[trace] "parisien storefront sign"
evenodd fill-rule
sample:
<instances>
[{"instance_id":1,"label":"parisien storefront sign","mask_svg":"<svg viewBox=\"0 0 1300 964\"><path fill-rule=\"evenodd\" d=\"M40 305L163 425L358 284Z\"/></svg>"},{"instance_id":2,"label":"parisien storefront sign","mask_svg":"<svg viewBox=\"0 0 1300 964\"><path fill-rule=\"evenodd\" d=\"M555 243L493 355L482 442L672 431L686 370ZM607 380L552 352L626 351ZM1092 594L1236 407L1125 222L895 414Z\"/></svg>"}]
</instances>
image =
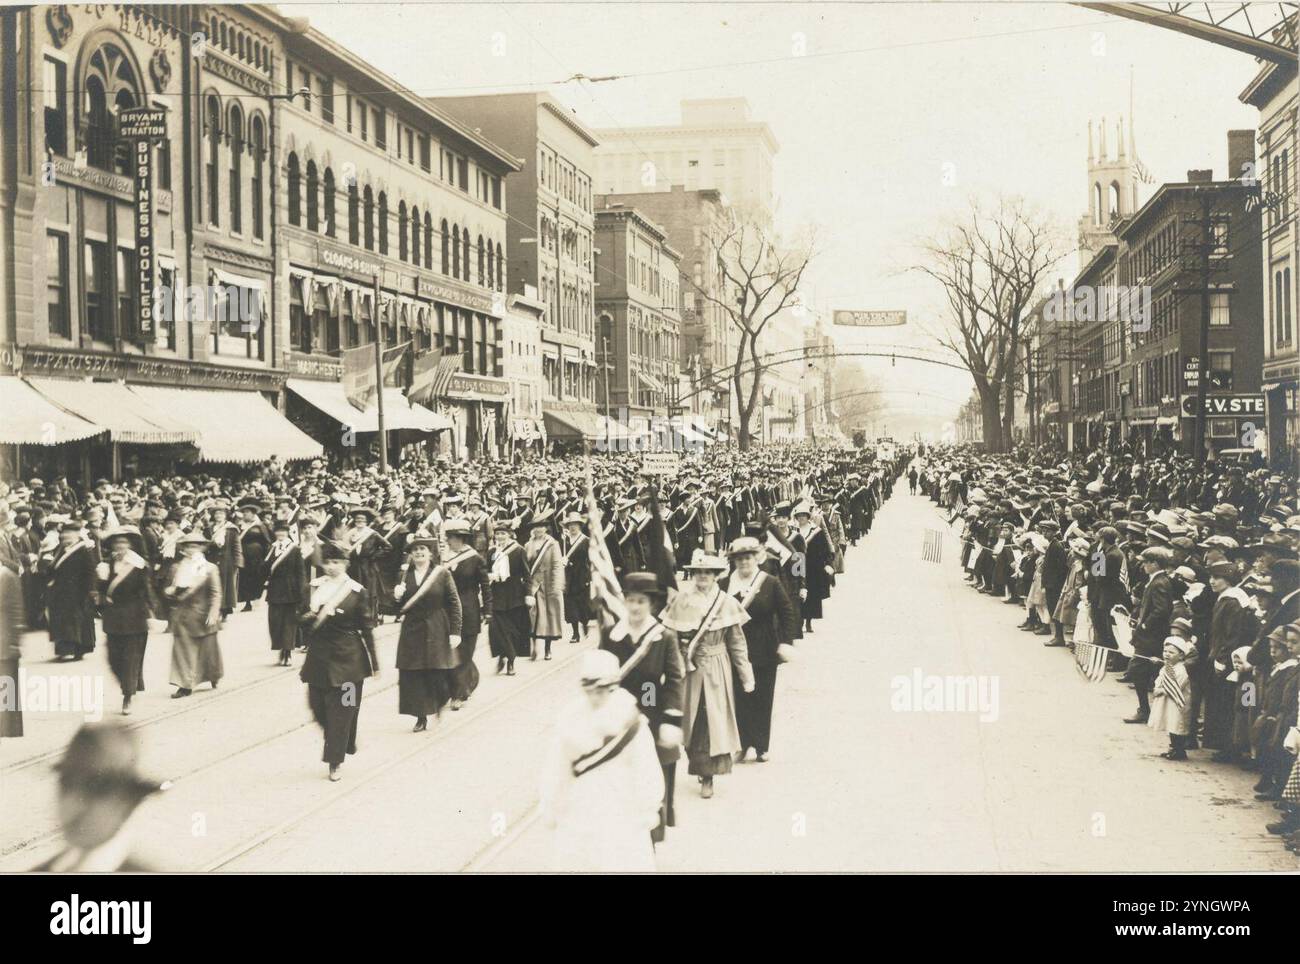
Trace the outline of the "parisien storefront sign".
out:
<instances>
[{"instance_id":1,"label":"parisien storefront sign","mask_svg":"<svg viewBox=\"0 0 1300 964\"><path fill-rule=\"evenodd\" d=\"M23 346L14 360L15 373L23 375L88 378L196 388L223 388L279 392L285 378L284 372L261 369L218 365L146 355L118 355L113 353L42 347L38 348Z\"/></svg>"}]
</instances>

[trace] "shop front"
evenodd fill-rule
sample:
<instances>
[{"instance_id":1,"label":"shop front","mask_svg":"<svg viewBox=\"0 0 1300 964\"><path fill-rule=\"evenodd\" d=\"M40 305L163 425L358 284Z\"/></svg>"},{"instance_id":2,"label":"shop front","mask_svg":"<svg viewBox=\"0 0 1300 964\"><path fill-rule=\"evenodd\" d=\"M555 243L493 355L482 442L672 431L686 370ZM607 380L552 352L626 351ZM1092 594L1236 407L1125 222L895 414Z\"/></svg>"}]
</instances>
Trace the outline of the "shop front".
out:
<instances>
[{"instance_id":1,"label":"shop front","mask_svg":"<svg viewBox=\"0 0 1300 964\"><path fill-rule=\"evenodd\" d=\"M1264 454L1267 410L1264 393L1210 393L1205 396L1205 442L1208 454L1216 455L1227 450L1254 449ZM1182 452L1194 455L1197 395L1189 394L1181 397Z\"/></svg>"},{"instance_id":2,"label":"shop front","mask_svg":"<svg viewBox=\"0 0 1300 964\"><path fill-rule=\"evenodd\" d=\"M445 407L453 423L452 434L454 450L458 457L495 459L501 457L510 431L505 422L511 391L510 383L504 378L456 372L449 380L445 394Z\"/></svg>"}]
</instances>

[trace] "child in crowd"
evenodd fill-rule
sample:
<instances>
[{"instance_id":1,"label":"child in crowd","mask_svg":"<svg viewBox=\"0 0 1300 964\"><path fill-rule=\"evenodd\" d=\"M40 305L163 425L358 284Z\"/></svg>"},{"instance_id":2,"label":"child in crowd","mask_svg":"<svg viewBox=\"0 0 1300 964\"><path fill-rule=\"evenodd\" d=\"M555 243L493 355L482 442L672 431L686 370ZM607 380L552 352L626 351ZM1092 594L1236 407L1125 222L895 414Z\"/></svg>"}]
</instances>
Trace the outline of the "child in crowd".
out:
<instances>
[{"instance_id":1,"label":"child in crowd","mask_svg":"<svg viewBox=\"0 0 1300 964\"><path fill-rule=\"evenodd\" d=\"M1170 636L1165 639L1163 650L1164 664L1156 680L1151 699L1151 711L1148 722L1150 728L1167 732L1169 740L1169 749L1160 756L1171 761L1187 760L1186 741L1188 734L1188 708L1191 693L1189 676L1183 663L1191 647L1187 640L1177 636Z\"/></svg>"}]
</instances>

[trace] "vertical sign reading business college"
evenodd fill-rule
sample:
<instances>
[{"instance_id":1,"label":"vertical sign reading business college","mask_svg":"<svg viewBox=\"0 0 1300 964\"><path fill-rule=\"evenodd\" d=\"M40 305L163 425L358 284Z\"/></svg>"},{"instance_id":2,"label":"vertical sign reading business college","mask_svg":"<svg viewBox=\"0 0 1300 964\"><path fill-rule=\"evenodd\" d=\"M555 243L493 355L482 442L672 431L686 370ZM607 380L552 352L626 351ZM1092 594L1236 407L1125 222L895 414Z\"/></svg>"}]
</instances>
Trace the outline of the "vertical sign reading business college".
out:
<instances>
[{"instance_id":1,"label":"vertical sign reading business college","mask_svg":"<svg viewBox=\"0 0 1300 964\"><path fill-rule=\"evenodd\" d=\"M154 336L154 289L156 270L156 245L154 229L153 180L153 144L167 136L165 108L142 107L123 110L118 114L119 136L130 143L134 181L134 212L137 279L137 331L145 341Z\"/></svg>"}]
</instances>

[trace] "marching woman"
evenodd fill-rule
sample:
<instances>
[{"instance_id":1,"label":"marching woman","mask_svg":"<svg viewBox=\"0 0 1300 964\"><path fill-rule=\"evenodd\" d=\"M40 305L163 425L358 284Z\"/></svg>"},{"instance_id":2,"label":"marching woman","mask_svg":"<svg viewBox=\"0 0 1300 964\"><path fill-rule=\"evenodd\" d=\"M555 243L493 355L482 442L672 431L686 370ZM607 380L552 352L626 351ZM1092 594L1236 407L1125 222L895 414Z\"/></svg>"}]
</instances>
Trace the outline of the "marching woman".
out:
<instances>
[{"instance_id":1,"label":"marching woman","mask_svg":"<svg viewBox=\"0 0 1300 964\"><path fill-rule=\"evenodd\" d=\"M85 540L81 523L67 521L59 530L59 546L50 564L46 596L48 634L55 647L57 660L81 660L86 652L93 651L95 640L93 597L96 564L91 546Z\"/></svg>"},{"instance_id":2,"label":"marching woman","mask_svg":"<svg viewBox=\"0 0 1300 964\"><path fill-rule=\"evenodd\" d=\"M477 532L474 524L464 519L453 519L444 525L444 534L448 547L448 556L442 563L450 572L458 593L461 607L461 641L458 651L458 664L451 679L451 710L456 711L471 696L479 681L479 674L474 659L477 641L485 616L492 612L492 589L487 563L472 544Z\"/></svg>"},{"instance_id":3,"label":"marching woman","mask_svg":"<svg viewBox=\"0 0 1300 964\"><path fill-rule=\"evenodd\" d=\"M626 619L612 627L602 629L600 649L613 653L620 662L620 686L634 697L649 726L663 774L664 796L659 823L651 834L655 843L663 840L666 827L675 826L673 802L676 767L682 739L684 668L677 634L659 621L652 613L664 603L664 591L654 573L640 572L627 574L622 581Z\"/></svg>"},{"instance_id":4,"label":"marching woman","mask_svg":"<svg viewBox=\"0 0 1300 964\"><path fill-rule=\"evenodd\" d=\"M526 603L531 609L532 660L537 660L537 640L542 640L544 647L544 659L552 659L552 643L564 633L564 612L565 570L563 557L559 545L549 532L554 514L548 510L535 514L529 524L530 538L526 548L529 566L530 586Z\"/></svg>"},{"instance_id":5,"label":"marching woman","mask_svg":"<svg viewBox=\"0 0 1300 964\"><path fill-rule=\"evenodd\" d=\"M123 526L104 537L109 559L97 566L98 590L103 628L107 642L109 665L121 688L123 698L122 715L129 715L131 701L136 693L144 689L142 674L144 656L148 633L148 623L153 607L153 594L149 566L142 554L143 540L138 529L132 526Z\"/></svg>"},{"instance_id":6,"label":"marching woman","mask_svg":"<svg viewBox=\"0 0 1300 964\"><path fill-rule=\"evenodd\" d=\"M407 542L411 560L403 578L393 590L401 618L396 664L399 674L399 713L416 717L413 733L426 731L428 715L441 715L442 709L451 698L455 671L459 664L458 648L461 642L462 610L460 599L451 575L445 566L432 563L437 541L426 537L416 537Z\"/></svg>"},{"instance_id":7,"label":"marching woman","mask_svg":"<svg viewBox=\"0 0 1300 964\"><path fill-rule=\"evenodd\" d=\"M307 604L307 582L301 550L291 540L291 522L279 520L274 523L275 540L266 556L263 576L268 604L268 626L271 646L279 655L278 666L290 666L292 652L300 643L300 617Z\"/></svg>"},{"instance_id":8,"label":"marching woman","mask_svg":"<svg viewBox=\"0 0 1300 964\"><path fill-rule=\"evenodd\" d=\"M492 584L490 611L486 618L489 623L489 640L491 655L497 658L496 672L515 676L515 658L529 647L530 622L527 600L529 596L529 573L524 548L515 540L513 531L506 525L494 531L496 546L491 559L489 578Z\"/></svg>"},{"instance_id":9,"label":"marching woman","mask_svg":"<svg viewBox=\"0 0 1300 964\"><path fill-rule=\"evenodd\" d=\"M564 563L564 616L572 634L569 643L581 643L587 623L591 620L590 594L590 575L589 540L583 529L583 516L572 512L563 519L565 531L561 545Z\"/></svg>"},{"instance_id":10,"label":"marching woman","mask_svg":"<svg viewBox=\"0 0 1300 964\"><path fill-rule=\"evenodd\" d=\"M728 569L726 561L698 550L684 570L692 577L689 585L677 594L660 616L664 625L677 632L686 672L684 738L689 763L688 772L700 778L702 798L713 797L713 777L731 772L734 755L742 748L736 720L732 667L745 693L753 693L755 684L742 626L749 619L737 601L717 587L717 577Z\"/></svg>"},{"instance_id":11,"label":"marching woman","mask_svg":"<svg viewBox=\"0 0 1300 964\"><path fill-rule=\"evenodd\" d=\"M263 566L273 535L260 520L260 515L266 508L255 500L250 500L238 506L243 518L239 526L240 545L244 563L238 574L238 600L244 604L242 611L251 611L253 602L260 598L265 587Z\"/></svg>"},{"instance_id":12,"label":"marching woman","mask_svg":"<svg viewBox=\"0 0 1300 964\"><path fill-rule=\"evenodd\" d=\"M349 549L348 575L366 588L372 625L379 623L379 607L383 594L382 564L389 547L383 537L372 528L377 515L370 507L358 503L349 507L349 515L353 525L347 530L347 542Z\"/></svg>"},{"instance_id":13,"label":"marching woman","mask_svg":"<svg viewBox=\"0 0 1300 964\"><path fill-rule=\"evenodd\" d=\"M205 558L204 552L213 547L212 542L196 531L178 540L177 545L182 557L164 594L171 603L170 621L173 640L170 681L178 689L172 695L172 699L188 697L200 683L209 682L215 690L223 674L223 662L218 639L223 609L223 579L219 567Z\"/></svg>"},{"instance_id":14,"label":"marching woman","mask_svg":"<svg viewBox=\"0 0 1300 964\"><path fill-rule=\"evenodd\" d=\"M346 755L355 753L357 728L364 681L380 674L373 636L372 606L366 588L347 576L349 552L333 542L322 542L319 552L324 575L312 581L309 611L301 618L309 650L299 677L308 685L308 702L314 718L324 732L323 761L329 765L329 780L341 780L339 769Z\"/></svg>"},{"instance_id":15,"label":"marching woman","mask_svg":"<svg viewBox=\"0 0 1300 964\"><path fill-rule=\"evenodd\" d=\"M813 522L811 504L805 502L797 506L794 511L798 537L797 542L802 544L805 560L805 579L806 595L801 604L801 615L804 622L804 632L813 633L812 621L823 617L823 601L829 597L831 584L834 575L833 560L833 548L825 530Z\"/></svg>"},{"instance_id":16,"label":"marching woman","mask_svg":"<svg viewBox=\"0 0 1300 964\"><path fill-rule=\"evenodd\" d=\"M758 561L764 550L756 538L743 537L732 544L729 553L734 569L720 584L749 617L743 629L755 683L753 691L737 693L737 721L741 747L738 762L743 762L749 748L754 747L757 762L767 762L777 670L791 652L790 644L799 614L778 580L761 571Z\"/></svg>"}]
</instances>

